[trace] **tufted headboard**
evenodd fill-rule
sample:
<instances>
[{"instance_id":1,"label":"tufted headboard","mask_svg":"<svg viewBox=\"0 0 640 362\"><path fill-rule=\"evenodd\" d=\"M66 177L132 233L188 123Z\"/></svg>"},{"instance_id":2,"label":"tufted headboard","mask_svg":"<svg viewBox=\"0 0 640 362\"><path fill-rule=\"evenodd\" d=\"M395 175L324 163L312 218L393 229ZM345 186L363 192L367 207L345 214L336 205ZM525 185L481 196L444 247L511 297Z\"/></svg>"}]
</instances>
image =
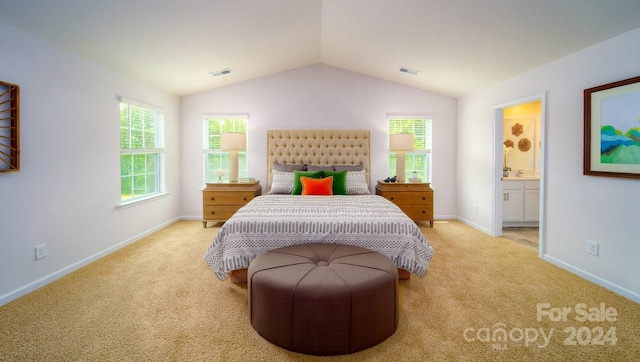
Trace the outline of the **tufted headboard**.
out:
<instances>
[{"instance_id":1,"label":"tufted headboard","mask_svg":"<svg viewBox=\"0 0 640 362\"><path fill-rule=\"evenodd\" d=\"M370 130L267 130L267 190L271 190L272 174L272 169L274 162L285 164L303 164L323 166L340 165L362 165L366 173L367 182L370 186Z\"/></svg>"}]
</instances>

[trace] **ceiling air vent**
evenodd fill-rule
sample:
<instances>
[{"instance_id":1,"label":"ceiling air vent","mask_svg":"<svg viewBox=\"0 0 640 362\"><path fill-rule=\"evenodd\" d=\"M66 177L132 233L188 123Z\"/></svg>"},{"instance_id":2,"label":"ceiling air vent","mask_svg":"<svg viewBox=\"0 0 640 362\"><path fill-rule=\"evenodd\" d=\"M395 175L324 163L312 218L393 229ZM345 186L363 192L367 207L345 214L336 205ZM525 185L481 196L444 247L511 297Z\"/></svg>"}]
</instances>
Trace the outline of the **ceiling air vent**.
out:
<instances>
[{"instance_id":1,"label":"ceiling air vent","mask_svg":"<svg viewBox=\"0 0 640 362\"><path fill-rule=\"evenodd\" d=\"M208 73L215 77L225 75L232 73L232 70L228 68L226 68L221 70Z\"/></svg>"},{"instance_id":2,"label":"ceiling air vent","mask_svg":"<svg viewBox=\"0 0 640 362\"><path fill-rule=\"evenodd\" d=\"M397 70L400 72L412 75L416 75L420 73L420 72L421 71L412 69L405 67L401 67Z\"/></svg>"}]
</instances>

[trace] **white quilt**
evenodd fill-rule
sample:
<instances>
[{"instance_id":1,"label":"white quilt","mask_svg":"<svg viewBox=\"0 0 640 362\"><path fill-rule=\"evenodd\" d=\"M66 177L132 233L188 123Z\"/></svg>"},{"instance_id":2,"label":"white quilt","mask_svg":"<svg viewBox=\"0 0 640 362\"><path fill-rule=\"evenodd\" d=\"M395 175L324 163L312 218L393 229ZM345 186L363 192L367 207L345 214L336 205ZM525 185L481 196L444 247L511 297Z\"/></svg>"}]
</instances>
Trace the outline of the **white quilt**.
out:
<instances>
[{"instance_id":1,"label":"white quilt","mask_svg":"<svg viewBox=\"0 0 640 362\"><path fill-rule=\"evenodd\" d=\"M416 224L393 203L380 196L374 195L323 196L275 195L264 195L255 198L239 210L223 225L205 253L204 259L220 280L224 279L231 270L247 268L254 258L267 251L291 245L313 243L335 243L363 247L380 253L389 257L397 266L421 277L425 275L434 251Z\"/></svg>"}]
</instances>

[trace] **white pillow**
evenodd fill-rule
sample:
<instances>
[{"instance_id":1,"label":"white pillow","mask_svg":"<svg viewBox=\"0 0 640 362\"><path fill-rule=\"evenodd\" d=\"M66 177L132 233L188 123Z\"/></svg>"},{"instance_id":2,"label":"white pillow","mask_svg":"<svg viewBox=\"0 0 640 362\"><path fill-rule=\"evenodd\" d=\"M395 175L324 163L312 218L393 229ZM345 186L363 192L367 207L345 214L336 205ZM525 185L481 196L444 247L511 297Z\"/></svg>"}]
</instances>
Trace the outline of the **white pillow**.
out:
<instances>
[{"instance_id":1,"label":"white pillow","mask_svg":"<svg viewBox=\"0 0 640 362\"><path fill-rule=\"evenodd\" d=\"M346 179L347 193L350 194L371 194L366 178L366 171L362 170L363 171L348 171Z\"/></svg>"},{"instance_id":2,"label":"white pillow","mask_svg":"<svg viewBox=\"0 0 640 362\"><path fill-rule=\"evenodd\" d=\"M293 189L294 181L294 173L282 171L272 170L272 177L271 188L269 192L271 194L291 194Z\"/></svg>"}]
</instances>

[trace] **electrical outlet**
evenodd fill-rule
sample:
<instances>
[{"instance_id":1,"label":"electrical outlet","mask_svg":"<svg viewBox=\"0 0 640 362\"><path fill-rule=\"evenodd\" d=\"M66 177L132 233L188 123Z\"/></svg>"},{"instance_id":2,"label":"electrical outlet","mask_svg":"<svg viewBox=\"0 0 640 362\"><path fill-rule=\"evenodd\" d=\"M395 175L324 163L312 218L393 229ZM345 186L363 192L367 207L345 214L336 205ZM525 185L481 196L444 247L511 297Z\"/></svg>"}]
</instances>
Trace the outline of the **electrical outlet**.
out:
<instances>
[{"instance_id":1,"label":"electrical outlet","mask_svg":"<svg viewBox=\"0 0 640 362\"><path fill-rule=\"evenodd\" d=\"M43 258L47 256L48 254L46 242L45 244L41 244L35 247L35 259L38 260Z\"/></svg>"},{"instance_id":2,"label":"electrical outlet","mask_svg":"<svg viewBox=\"0 0 640 362\"><path fill-rule=\"evenodd\" d=\"M592 255L597 256L599 255L599 244L596 242L589 240L587 242L587 252Z\"/></svg>"}]
</instances>

